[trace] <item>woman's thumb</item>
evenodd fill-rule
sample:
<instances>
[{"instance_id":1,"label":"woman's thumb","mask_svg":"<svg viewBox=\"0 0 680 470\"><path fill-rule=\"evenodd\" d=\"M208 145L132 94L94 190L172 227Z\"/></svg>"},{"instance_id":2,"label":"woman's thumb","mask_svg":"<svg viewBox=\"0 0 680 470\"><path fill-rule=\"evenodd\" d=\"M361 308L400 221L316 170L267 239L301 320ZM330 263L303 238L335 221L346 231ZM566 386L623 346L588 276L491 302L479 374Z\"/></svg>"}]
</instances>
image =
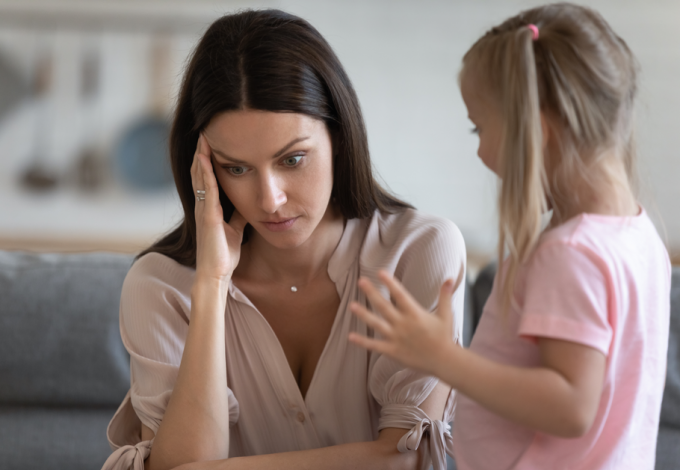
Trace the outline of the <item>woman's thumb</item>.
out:
<instances>
[{"instance_id":1,"label":"woman's thumb","mask_svg":"<svg viewBox=\"0 0 680 470\"><path fill-rule=\"evenodd\" d=\"M228 224L238 233L239 233L241 236L247 223L246 219L235 209L230 219Z\"/></svg>"}]
</instances>

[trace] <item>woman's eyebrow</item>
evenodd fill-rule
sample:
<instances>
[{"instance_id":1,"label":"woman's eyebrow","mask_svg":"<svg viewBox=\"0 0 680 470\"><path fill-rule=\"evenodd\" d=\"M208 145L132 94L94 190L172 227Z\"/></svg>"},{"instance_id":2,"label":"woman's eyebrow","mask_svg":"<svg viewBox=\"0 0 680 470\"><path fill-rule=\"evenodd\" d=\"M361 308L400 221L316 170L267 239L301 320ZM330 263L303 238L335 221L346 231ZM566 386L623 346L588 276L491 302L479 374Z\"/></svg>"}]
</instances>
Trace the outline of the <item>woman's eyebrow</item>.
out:
<instances>
[{"instance_id":1,"label":"woman's eyebrow","mask_svg":"<svg viewBox=\"0 0 680 470\"><path fill-rule=\"evenodd\" d=\"M280 156L284 153L291 147L297 143L301 142L310 138L309 136L304 136L306 137L301 137L294 139L277 152L273 155L272 159L278 158Z\"/></svg>"},{"instance_id":2,"label":"woman's eyebrow","mask_svg":"<svg viewBox=\"0 0 680 470\"><path fill-rule=\"evenodd\" d=\"M302 141L306 140L310 138L310 136L306 136L300 137L294 139L287 144L273 155L271 159L276 159L284 153L291 147L296 144ZM231 157L227 155L216 149L212 149L213 154L218 156L233 163L240 164L248 163L247 162Z\"/></svg>"}]
</instances>

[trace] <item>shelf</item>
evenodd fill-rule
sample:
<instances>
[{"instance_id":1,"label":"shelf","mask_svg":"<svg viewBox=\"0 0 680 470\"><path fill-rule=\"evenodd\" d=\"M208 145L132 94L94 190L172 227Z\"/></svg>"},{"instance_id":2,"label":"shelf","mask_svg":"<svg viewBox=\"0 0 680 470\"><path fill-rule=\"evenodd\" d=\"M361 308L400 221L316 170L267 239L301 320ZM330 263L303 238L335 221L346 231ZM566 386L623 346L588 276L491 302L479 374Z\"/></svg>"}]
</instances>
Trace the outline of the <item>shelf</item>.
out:
<instances>
[{"instance_id":1,"label":"shelf","mask_svg":"<svg viewBox=\"0 0 680 470\"><path fill-rule=\"evenodd\" d=\"M279 7L280 1L268 0L255 2L243 0L177 2L167 1L33 1L22 1L0 1L0 27L24 28L45 30L54 29L92 30L98 32L109 30L118 31L138 31L142 32L157 31L173 33L197 33L203 30L218 17L228 12L246 8Z\"/></svg>"}]
</instances>

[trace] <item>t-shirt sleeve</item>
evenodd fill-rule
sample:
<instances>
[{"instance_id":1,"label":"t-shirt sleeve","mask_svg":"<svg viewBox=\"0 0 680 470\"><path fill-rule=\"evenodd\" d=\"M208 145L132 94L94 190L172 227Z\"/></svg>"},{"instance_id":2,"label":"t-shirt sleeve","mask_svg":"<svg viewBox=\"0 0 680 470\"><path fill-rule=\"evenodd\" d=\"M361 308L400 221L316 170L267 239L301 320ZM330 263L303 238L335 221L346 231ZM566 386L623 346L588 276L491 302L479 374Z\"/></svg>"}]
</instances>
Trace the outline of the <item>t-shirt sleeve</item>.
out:
<instances>
[{"instance_id":1,"label":"t-shirt sleeve","mask_svg":"<svg viewBox=\"0 0 680 470\"><path fill-rule=\"evenodd\" d=\"M443 419L432 419L419 407L438 383L438 379L408 368L388 356L372 353L369 387L372 394L381 407L379 430L392 427L410 429L398 444L401 452L417 449L423 436L429 434L429 453L435 469L446 468L445 451L451 448L449 423L453 417L454 392L452 390L446 405ZM450 222L438 219L437 223L415 229L412 225L398 228L401 240L389 244L388 253L399 253L399 257L387 256L390 261L379 264L381 268L393 272L413 297L428 311L436 309L441 285L447 279L465 275L465 246L461 235L456 226ZM453 297L454 327L451 333L455 341L461 339L465 282L462 282ZM375 250L372 255L377 259ZM384 234L383 241L388 236Z\"/></svg>"},{"instance_id":2,"label":"t-shirt sleeve","mask_svg":"<svg viewBox=\"0 0 680 470\"><path fill-rule=\"evenodd\" d=\"M597 349L607 356L612 338L612 327L609 322L609 310L608 279L605 266L595 255L584 249L561 242L549 242L539 248L533 257L527 269L526 286L518 334L533 341L540 337L564 340L581 344Z\"/></svg>"}]
</instances>

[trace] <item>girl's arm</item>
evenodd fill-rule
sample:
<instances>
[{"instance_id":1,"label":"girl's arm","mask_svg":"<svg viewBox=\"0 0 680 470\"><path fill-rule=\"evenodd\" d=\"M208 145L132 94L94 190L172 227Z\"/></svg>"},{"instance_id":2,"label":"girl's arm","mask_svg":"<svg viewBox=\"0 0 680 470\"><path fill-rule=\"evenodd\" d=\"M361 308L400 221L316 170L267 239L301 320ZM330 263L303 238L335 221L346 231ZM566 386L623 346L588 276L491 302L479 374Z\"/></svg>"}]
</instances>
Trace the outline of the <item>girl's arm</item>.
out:
<instances>
[{"instance_id":1,"label":"girl's arm","mask_svg":"<svg viewBox=\"0 0 680 470\"><path fill-rule=\"evenodd\" d=\"M438 372L432 372L463 394L474 400L489 410L507 419L541 432L565 438L580 437L588 431L596 416L603 385L606 359L603 353L593 348L572 342L545 338L539 338L541 365L533 368L523 368L497 363L456 345L447 345L433 362Z\"/></svg>"},{"instance_id":2,"label":"girl's arm","mask_svg":"<svg viewBox=\"0 0 680 470\"><path fill-rule=\"evenodd\" d=\"M395 301L395 305L383 298L378 290L369 282L362 280L360 284L374 308L381 313L381 317L354 303L351 309L371 327L379 331L383 339L373 339L351 334L350 340L362 346L394 357L406 365L435 375L462 393L498 415L538 431L562 437L579 437L587 431L595 418L603 385L606 361L605 355L598 350L572 342L546 338L539 338L541 365L531 368L516 367L495 362L455 345L447 333L452 329L451 297L455 289L450 279L441 288L439 306L434 316L420 307L397 281L385 273L381 273L381 281L385 283Z\"/></svg>"}]
</instances>

